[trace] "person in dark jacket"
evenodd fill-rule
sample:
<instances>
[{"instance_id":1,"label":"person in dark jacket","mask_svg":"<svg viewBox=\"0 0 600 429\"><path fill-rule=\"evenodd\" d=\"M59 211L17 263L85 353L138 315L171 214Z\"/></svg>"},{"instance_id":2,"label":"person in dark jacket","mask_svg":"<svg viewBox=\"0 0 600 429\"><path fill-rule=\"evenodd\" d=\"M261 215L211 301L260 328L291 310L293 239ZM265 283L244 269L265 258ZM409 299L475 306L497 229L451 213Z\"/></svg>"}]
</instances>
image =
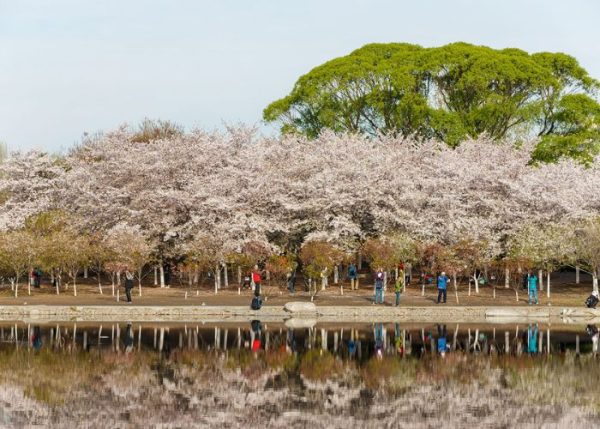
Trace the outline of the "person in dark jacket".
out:
<instances>
[{"instance_id":1,"label":"person in dark jacket","mask_svg":"<svg viewBox=\"0 0 600 429\"><path fill-rule=\"evenodd\" d=\"M351 263L348 268L348 277L350 281L350 284L351 290L358 289L358 281L357 283L358 275L357 268L355 264Z\"/></svg>"},{"instance_id":2,"label":"person in dark jacket","mask_svg":"<svg viewBox=\"0 0 600 429\"><path fill-rule=\"evenodd\" d=\"M133 288L134 282L133 284L134 277L133 273L132 273L127 269L125 272L125 290L127 301L128 303L132 303L131 292Z\"/></svg>"}]
</instances>

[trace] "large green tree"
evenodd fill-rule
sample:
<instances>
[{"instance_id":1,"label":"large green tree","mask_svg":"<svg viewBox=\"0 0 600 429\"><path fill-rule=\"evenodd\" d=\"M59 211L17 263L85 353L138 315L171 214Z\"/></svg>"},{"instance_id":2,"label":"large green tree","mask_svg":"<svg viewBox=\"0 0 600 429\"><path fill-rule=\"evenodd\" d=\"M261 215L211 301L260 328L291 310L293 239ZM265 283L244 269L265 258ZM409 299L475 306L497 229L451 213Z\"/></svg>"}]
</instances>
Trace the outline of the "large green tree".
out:
<instances>
[{"instance_id":1,"label":"large green tree","mask_svg":"<svg viewBox=\"0 0 600 429\"><path fill-rule=\"evenodd\" d=\"M389 133L441 139L453 147L468 138L475 138L484 133L495 139L536 135L540 137L540 145L534 156L537 160L554 161L565 155L587 163L598 151L600 106L594 96L599 85L573 57L560 53L528 53L518 49L495 49L463 43L456 43L434 48L426 48L409 44L392 43L388 44L369 44L345 56L326 62L298 79L289 95L270 104L263 112L266 122L280 122L282 132L298 132L313 138L327 128L336 132L354 132L372 135Z\"/></svg>"}]
</instances>

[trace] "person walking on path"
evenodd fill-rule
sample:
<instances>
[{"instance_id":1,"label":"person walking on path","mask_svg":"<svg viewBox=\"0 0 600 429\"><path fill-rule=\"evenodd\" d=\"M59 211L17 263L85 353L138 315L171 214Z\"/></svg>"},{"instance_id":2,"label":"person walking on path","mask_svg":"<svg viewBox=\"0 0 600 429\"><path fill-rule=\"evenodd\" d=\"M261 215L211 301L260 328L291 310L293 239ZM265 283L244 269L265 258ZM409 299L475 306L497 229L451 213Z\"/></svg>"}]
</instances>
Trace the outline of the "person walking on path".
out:
<instances>
[{"instance_id":1,"label":"person walking on path","mask_svg":"<svg viewBox=\"0 0 600 429\"><path fill-rule=\"evenodd\" d=\"M132 303L131 294L131 289L132 291L134 284L133 286L134 275L127 269L125 272L125 290L127 301L128 303Z\"/></svg>"},{"instance_id":2,"label":"person walking on path","mask_svg":"<svg viewBox=\"0 0 600 429\"><path fill-rule=\"evenodd\" d=\"M383 272L380 268L377 273L376 275L375 282L375 299L374 304L379 304L379 303L383 304L383 296L384 276Z\"/></svg>"},{"instance_id":3,"label":"person walking on path","mask_svg":"<svg viewBox=\"0 0 600 429\"><path fill-rule=\"evenodd\" d=\"M357 276L357 269L355 264L351 263L348 268L348 276L350 280L350 284L351 290L358 289Z\"/></svg>"},{"instance_id":4,"label":"person walking on path","mask_svg":"<svg viewBox=\"0 0 600 429\"><path fill-rule=\"evenodd\" d=\"M404 270L400 270L400 271L395 283L395 305L397 308L400 304L400 300L401 292L402 294L404 288L405 282Z\"/></svg>"},{"instance_id":5,"label":"person walking on path","mask_svg":"<svg viewBox=\"0 0 600 429\"><path fill-rule=\"evenodd\" d=\"M443 271L437 278L437 284L438 292L437 303L439 304L443 296L443 303L446 303L447 299L447 284L449 280L449 279Z\"/></svg>"},{"instance_id":6,"label":"person walking on path","mask_svg":"<svg viewBox=\"0 0 600 429\"><path fill-rule=\"evenodd\" d=\"M533 299L534 301L535 299L535 304L538 305L539 304L538 299L538 279L536 275L534 274L529 274L528 277L528 304L531 305Z\"/></svg>"}]
</instances>

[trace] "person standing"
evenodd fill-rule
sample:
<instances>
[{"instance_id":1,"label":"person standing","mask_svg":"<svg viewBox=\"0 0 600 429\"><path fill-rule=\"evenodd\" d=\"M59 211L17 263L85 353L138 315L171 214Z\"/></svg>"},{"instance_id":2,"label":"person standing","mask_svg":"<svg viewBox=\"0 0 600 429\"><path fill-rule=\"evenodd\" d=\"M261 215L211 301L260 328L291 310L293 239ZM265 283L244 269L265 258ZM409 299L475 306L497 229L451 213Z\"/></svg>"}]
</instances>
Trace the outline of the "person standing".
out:
<instances>
[{"instance_id":1,"label":"person standing","mask_svg":"<svg viewBox=\"0 0 600 429\"><path fill-rule=\"evenodd\" d=\"M375 299L374 304L379 304L379 303L383 304L383 296L384 276L383 272L380 268L376 274L375 283Z\"/></svg>"},{"instance_id":2,"label":"person standing","mask_svg":"<svg viewBox=\"0 0 600 429\"><path fill-rule=\"evenodd\" d=\"M254 294L256 297L260 297L261 275L258 265L255 265L253 270L252 273L252 280L255 286L254 290Z\"/></svg>"},{"instance_id":3,"label":"person standing","mask_svg":"<svg viewBox=\"0 0 600 429\"><path fill-rule=\"evenodd\" d=\"M395 306L398 307L400 303L400 297L402 292L403 292L406 279L405 280L404 270L400 270L397 278L395 284Z\"/></svg>"},{"instance_id":4,"label":"person standing","mask_svg":"<svg viewBox=\"0 0 600 429\"><path fill-rule=\"evenodd\" d=\"M288 272L287 277L287 285L288 291L292 294L296 293L295 292L296 271L296 270L295 269Z\"/></svg>"},{"instance_id":5,"label":"person standing","mask_svg":"<svg viewBox=\"0 0 600 429\"><path fill-rule=\"evenodd\" d=\"M351 290L358 289L357 276L357 268L355 264L351 263L348 268L348 276L350 280L350 284Z\"/></svg>"},{"instance_id":6,"label":"person standing","mask_svg":"<svg viewBox=\"0 0 600 429\"><path fill-rule=\"evenodd\" d=\"M528 274L528 304L531 305L533 299L534 301L535 299L535 304L538 305L539 304L538 299L538 289L537 283L538 285L538 279L536 275L532 273Z\"/></svg>"},{"instance_id":7,"label":"person standing","mask_svg":"<svg viewBox=\"0 0 600 429\"><path fill-rule=\"evenodd\" d=\"M132 303L131 292L132 288L133 290L133 285L134 275L127 269L125 272L125 290L127 301L128 303Z\"/></svg>"},{"instance_id":8,"label":"person standing","mask_svg":"<svg viewBox=\"0 0 600 429\"><path fill-rule=\"evenodd\" d=\"M443 271L437 278L437 282L438 294L437 303L439 304L443 296L443 303L446 303L447 297L447 284L449 280L449 279Z\"/></svg>"}]
</instances>

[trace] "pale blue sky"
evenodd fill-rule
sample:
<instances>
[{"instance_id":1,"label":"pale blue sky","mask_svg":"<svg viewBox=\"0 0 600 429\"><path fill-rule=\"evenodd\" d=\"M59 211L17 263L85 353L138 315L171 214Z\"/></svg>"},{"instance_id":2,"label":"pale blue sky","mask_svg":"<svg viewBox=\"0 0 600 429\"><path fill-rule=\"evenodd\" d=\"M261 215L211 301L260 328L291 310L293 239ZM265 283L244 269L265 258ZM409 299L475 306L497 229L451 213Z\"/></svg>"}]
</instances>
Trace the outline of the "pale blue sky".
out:
<instances>
[{"instance_id":1,"label":"pale blue sky","mask_svg":"<svg viewBox=\"0 0 600 429\"><path fill-rule=\"evenodd\" d=\"M188 128L198 126L208 129L221 128L224 122L260 125L262 109L271 101L286 94L299 76L324 61L347 53L369 42L407 42L430 46L462 41L496 47L517 47L530 51L561 51L574 55L593 76L600 78L600 0L423 0L415 1L303 0L299 1L253 0L186 1L180 0L0 0L0 139L6 142L11 150L37 148L55 151L68 148L86 131L109 130L124 122L136 123L145 117L175 120Z\"/></svg>"}]
</instances>

